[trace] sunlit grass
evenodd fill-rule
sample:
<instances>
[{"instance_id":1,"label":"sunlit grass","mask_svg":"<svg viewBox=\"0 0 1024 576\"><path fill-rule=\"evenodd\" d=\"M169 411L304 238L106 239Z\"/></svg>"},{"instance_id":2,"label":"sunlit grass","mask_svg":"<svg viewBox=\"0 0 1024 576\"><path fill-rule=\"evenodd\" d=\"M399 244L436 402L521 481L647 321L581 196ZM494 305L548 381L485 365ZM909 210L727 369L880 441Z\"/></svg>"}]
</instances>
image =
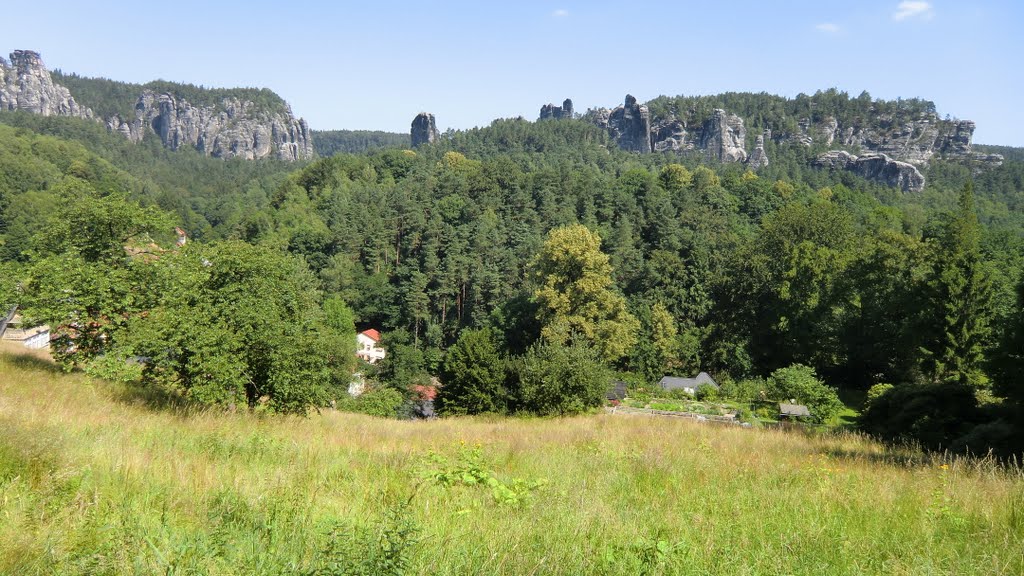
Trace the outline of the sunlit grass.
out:
<instances>
[{"instance_id":1,"label":"sunlit grass","mask_svg":"<svg viewBox=\"0 0 1024 576\"><path fill-rule=\"evenodd\" d=\"M1024 482L1020 473L977 460L928 458L912 450L891 450L854 435L807 437L798 433L722 427L641 416L606 415L550 420L455 420L399 422L328 412L304 418L192 412L153 407L123 388L51 370L42 358L0 353L0 574L230 574L341 573L345 561L372 556L382 533L412 546L401 554L411 574L1024 574ZM417 526L416 533L402 532L403 522Z\"/></svg>"}]
</instances>

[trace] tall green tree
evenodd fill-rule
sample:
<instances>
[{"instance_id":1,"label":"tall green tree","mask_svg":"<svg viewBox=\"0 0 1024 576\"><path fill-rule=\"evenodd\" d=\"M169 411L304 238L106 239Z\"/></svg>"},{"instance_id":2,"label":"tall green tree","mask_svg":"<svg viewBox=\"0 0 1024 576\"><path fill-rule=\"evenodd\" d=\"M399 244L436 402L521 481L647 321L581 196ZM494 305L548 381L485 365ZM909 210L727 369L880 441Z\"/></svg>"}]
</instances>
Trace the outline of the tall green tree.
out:
<instances>
[{"instance_id":1,"label":"tall green tree","mask_svg":"<svg viewBox=\"0 0 1024 576\"><path fill-rule=\"evenodd\" d=\"M539 318L542 324L541 334L546 340L557 345L564 345L578 337L595 346L605 361L612 362L622 357L635 342L640 323L627 311L625 299L612 288L612 270L608 256L601 251L601 241L597 234L579 224L553 229L533 264L532 271L539 288L534 292L534 298L539 305Z\"/></svg>"},{"instance_id":2,"label":"tall green tree","mask_svg":"<svg viewBox=\"0 0 1024 576\"><path fill-rule=\"evenodd\" d=\"M984 385L988 380L983 371L984 354L992 332L990 324L992 313L992 282L988 263L984 260L980 245L981 231L975 208L973 184L968 181L959 197L957 211L942 224L940 236L933 238L932 270L928 283L931 316L925 320L925 328L930 336L923 346L925 371L933 381L953 381L961 384Z\"/></svg>"}]
</instances>

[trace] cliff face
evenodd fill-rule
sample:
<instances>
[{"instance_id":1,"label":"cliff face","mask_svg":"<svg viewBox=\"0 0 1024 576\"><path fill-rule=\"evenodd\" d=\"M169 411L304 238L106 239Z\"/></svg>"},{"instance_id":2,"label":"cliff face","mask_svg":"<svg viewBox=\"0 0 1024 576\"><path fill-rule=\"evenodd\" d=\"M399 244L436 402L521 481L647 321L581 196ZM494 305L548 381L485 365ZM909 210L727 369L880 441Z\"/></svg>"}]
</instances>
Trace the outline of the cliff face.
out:
<instances>
[{"instance_id":1,"label":"cliff face","mask_svg":"<svg viewBox=\"0 0 1024 576\"><path fill-rule=\"evenodd\" d=\"M821 168L841 169L853 172L866 179L897 188L905 192L920 192L924 188L925 178L913 164L894 160L885 154L877 153L871 153L860 156L853 155L847 152L839 150L825 153L815 159L814 165Z\"/></svg>"},{"instance_id":2,"label":"cliff face","mask_svg":"<svg viewBox=\"0 0 1024 576\"><path fill-rule=\"evenodd\" d=\"M823 146L834 150L818 157L813 163L817 167L851 170L865 178L911 192L922 191L925 181L920 169L938 157L961 162L976 171L1000 165L1003 158L997 154L978 154L970 149L975 125L972 121L941 119L931 108L909 114L906 108L871 109L870 113L853 116L842 122L829 115L815 121L805 117L796 122L775 119L776 127L769 120L748 155L744 119L721 108L712 110L709 116L698 116L695 108L676 117L676 108L653 120L647 105L640 104L631 96L627 96L625 104L612 110L601 108L589 110L583 118L605 129L621 149L639 152L699 152L709 159L722 162L745 163L754 170L770 165L765 145L769 141L777 145ZM859 156L836 150L840 148L859 150ZM647 134L650 143L643 141L643 134Z\"/></svg>"},{"instance_id":3,"label":"cliff face","mask_svg":"<svg viewBox=\"0 0 1024 576\"><path fill-rule=\"evenodd\" d=\"M37 53L28 51L14 51L10 65L0 59L0 109L21 110L43 115L71 116L104 122L109 130L119 133L137 144L149 133L155 134L166 147L175 150L183 146L190 146L207 155L220 158L257 159L271 157L292 161L312 158L314 153L309 127L304 120L295 118L289 107L276 111L236 98L223 98L217 106L202 106L194 105L169 93L157 93L147 89L139 95L134 111L135 118L123 118L116 114L106 119L97 118L93 111L76 103L67 88L54 83Z\"/></svg>"},{"instance_id":4,"label":"cliff face","mask_svg":"<svg viewBox=\"0 0 1024 576\"><path fill-rule=\"evenodd\" d=\"M799 123L798 134L780 136L778 142L793 141L809 146L816 144L859 148L870 153L884 154L896 160L924 167L938 154L948 158L988 162L997 166L1001 159L986 158L972 152L971 147L975 123L968 120L941 120L937 114L928 112L914 119L898 121L891 115L883 114L844 125L830 116L816 123L804 117Z\"/></svg>"},{"instance_id":5,"label":"cliff face","mask_svg":"<svg viewBox=\"0 0 1024 576\"><path fill-rule=\"evenodd\" d=\"M436 122L433 114L424 112L417 115L412 122L410 131L411 143L413 148L417 147L423 144L433 143L439 139L439 133L436 127Z\"/></svg>"},{"instance_id":6,"label":"cliff face","mask_svg":"<svg viewBox=\"0 0 1024 576\"><path fill-rule=\"evenodd\" d=\"M742 118L716 108L710 118L703 123L699 137L699 147L706 151L707 155L722 162L745 162L747 158L745 148L746 130Z\"/></svg>"},{"instance_id":7,"label":"cliff face","mask_svg":"<svg viewBox=\"0 0 1024 576\"><path fill-rule=\"evenodd\" d=\"M605 129L621 149L643 153L648 153L652 151L650 114L647 106L638 103L632 95L626 95L624 104L610 111L603 108L597 110L591 116L592 122Z\"/></svg>"},{"instance_id":8,"label":"cliff face","mask_svg":"<svg viewBox=\"0 0 1024 576\"><path fill-rule=\"evenodd\" d=\"M177 99L171 94L159 94L145 89L136 103L134 119L123 119L116 114L106 121L108 129L118 132L134 142L140 142L147 132L153 131L165 146L175 151L182 146L190 146L207 155L220 158L240 157L249 160L270 157L291 161L310 159L313 155L313 146L308 125L301 119L295 119L290 110L274 112L259 108L254 103L233 98L224 98L219 108L211 106L196 106L183 99Z\"/></svg>"},{"instance_id":9,"label":"cliff face","mask_svg":"<svg viewBox=\"0 0 1024 576\"><path fill-rule=\"evenodd\" d=\"M20 110L45 116L67 116L91 119L95 116L90 109L80 106L65 87L53 83L49 73L45 68L37 52L17 50L10 54L10 63L0 57L0 110Z\"/></svg>"}]
</instances>

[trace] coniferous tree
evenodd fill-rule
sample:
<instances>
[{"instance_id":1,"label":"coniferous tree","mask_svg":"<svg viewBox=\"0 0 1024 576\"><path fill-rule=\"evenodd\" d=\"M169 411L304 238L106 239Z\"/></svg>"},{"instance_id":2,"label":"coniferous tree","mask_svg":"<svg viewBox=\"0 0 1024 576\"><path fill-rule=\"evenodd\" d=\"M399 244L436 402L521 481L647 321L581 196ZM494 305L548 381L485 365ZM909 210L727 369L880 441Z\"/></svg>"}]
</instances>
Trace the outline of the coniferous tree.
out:
<instances>
[{"instance_id":1,"label":"coniferous tree","mask_svg":"<svg viewBox=\"0 0 1024 576\"><path fill-rule=\"evenodd\" d=\"M944 227L943 234L936 240L933 269L928 284L931 315L926 320L926 342L923 348L925 373L934 381L954 381L962 384L983 385L988 381L982 370L985 349L991 333L992 293L991 275L981 253L980 242L981 230L975 211L973 185L967 182L960 195L957 211Z\"/></svg>"}]
</instances>

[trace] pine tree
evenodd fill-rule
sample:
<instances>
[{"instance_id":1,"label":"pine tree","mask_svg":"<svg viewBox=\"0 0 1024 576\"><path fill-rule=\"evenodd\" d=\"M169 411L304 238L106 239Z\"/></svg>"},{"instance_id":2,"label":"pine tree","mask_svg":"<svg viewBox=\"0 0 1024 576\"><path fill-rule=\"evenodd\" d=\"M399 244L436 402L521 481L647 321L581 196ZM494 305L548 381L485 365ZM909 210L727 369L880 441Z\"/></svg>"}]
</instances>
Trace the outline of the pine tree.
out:
<instances>
[{"instance_id":1,"label":"pine tree","mask_svg":"<svg viewBox=\"0 0 1024 576\"><path fill-rule=\"evenodd\" d=\"M986 385L987 379L981 369L984 358L984 349L991 335L992 300L993 296L991 275L980 249L980 228L974 205L973 185L968 181L960 195L958 210L947 224L935 247L933 268L928 287L929 291L931 317L926 319L927 325L924 366L925 372L935 381L951 381L963 384Z\"/></svg>"}]
</instances>

